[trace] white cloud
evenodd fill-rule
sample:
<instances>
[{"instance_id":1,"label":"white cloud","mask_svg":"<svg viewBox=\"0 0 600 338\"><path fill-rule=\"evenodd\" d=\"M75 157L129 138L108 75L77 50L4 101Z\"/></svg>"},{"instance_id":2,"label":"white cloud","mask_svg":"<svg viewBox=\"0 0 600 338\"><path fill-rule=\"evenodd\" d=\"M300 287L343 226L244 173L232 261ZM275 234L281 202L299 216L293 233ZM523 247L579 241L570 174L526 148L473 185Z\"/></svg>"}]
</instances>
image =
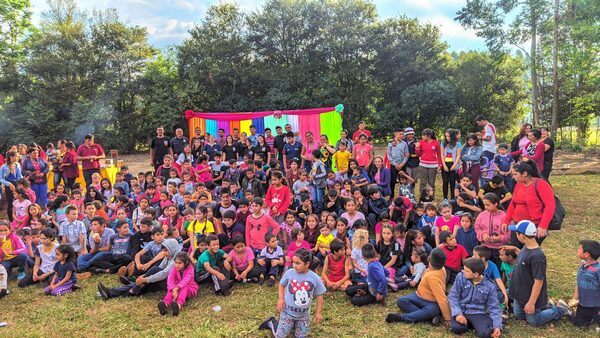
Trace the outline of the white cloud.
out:
<instances>
[{"instance_id":1,"label":"white cloud","mask_svg":"<svg viewBox=\"0 0 600 338\"><path fill-rule=\"evenodd\" d=\"M465 28L461 24L446 16L438 15L435 16L422 18L421 21L428 22L439 27L443 38L448 39L480 40L480 39L476 34L474 30Z\"/></svg>"}]
</instances>

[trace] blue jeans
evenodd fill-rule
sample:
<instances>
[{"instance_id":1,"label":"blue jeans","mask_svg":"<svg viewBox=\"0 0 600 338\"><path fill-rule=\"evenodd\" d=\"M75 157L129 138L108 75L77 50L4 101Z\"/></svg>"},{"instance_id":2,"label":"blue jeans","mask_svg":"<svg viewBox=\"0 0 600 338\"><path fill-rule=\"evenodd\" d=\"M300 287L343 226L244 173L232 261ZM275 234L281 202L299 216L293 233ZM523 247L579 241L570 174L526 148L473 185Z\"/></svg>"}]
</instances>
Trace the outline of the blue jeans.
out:
<instances>
[{"instance_id":1,"label":"blue jeans","mask_svg":"<svg viewBox=\"0 0 600 338\"><path fill-rule=\"evenodd\" d=\"M62 173L63 172L59 172L55 171L54 174L53 181L54 185L53 186L55 187L60 184L61 180L63 180Z\"/></svg>"},{"instance_id":2,"label":"blue jeans","mask_svg":"<svg viewBox=\"0 0 600 338\"><path fill-rule=\"evenodd\" d=\"M27 267L27 260L28 256L25 254L21 253L9 260L3 260L0 264L2 264L7 271L7 274L10 275L11 271L12 268L17 267L19 272L24 272L26 267Z\"/></svg>"},{"instance_id":3,"label":"blue jeans","mask_svg":"<svg viewBox=\"0 0 600 338\"><path fill-rule=\"evenodd\" d=\"M82 272L87 270L93 263L101 258L113 255L109 252L98 252L96 253L90 253L83 255L79 256L77 260L77 267L78 271Z\"/></svg>"},{"instance_id":4,"label":"blue jeans","mask_svg":"<svg viewBox=\"0 0 600 338\"><path fill-rule=\"evenodd\" d=\"M397 303L398 307L404 312L404 320L408 322L415 322L428 321L441 314L441 312L437 302L431 302L420 297L415 293L413 293L408 295L398 298Z\"/></svg>"},{"instance_id":5,"label":"blue jeans","mask_svg":"<svg viewBox=\"0 0 600 338\"><path fill-rule=\"evenodd\" d=\"M31 189L35 192L36 196L36 203L44 210L46 206L48 201L47 198L48 187L47 183L35 183L31 184Z\"/></svg>"},{"instance_id":6,"label":"blue jeans","mask_svg":"<svg viewBox=\"0 0 600 338\"><path fill-rule=\"evenodd\" d=\"M531 315L525 313L524 309L524 305L520 303L516 300L514 300L513 307L513 311L516 319L521 320L526 320L528 324L535 326L540 326L552 321L561 319L565 314L564 310L554 306L541 309L535 309L535 313Z\"/></svg>"},{"instance_id":7,"label":"blue jeans","mask_svg":"<svg viewBox=\"0 0 600 338\"><path fill-rule=\"evenodd\" d=\"M314 185L311 185L311 192L315 207L317 213L320 213L323 207L323 200L325 192L325 188L318 187Z\"/></svg>"}]
</instances>

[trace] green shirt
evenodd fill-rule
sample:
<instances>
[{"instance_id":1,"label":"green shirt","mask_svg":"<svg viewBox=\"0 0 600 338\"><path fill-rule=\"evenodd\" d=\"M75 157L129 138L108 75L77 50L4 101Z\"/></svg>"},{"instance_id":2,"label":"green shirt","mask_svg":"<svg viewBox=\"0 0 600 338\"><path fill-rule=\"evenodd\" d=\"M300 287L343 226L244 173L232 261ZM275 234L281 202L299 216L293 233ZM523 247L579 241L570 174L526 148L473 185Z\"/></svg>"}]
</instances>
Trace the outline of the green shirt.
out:
<instances>
[{"instance_id":1,"label":"green shirt","mask_svg":"<svg viewBox=\"0 0 600 338\"><path fill-rule=\"evenodd\" d=\"M196 266L196 273L200 273L205 271L204 263L208 262L212 268L219 267L223 263L224 259L225 252L220 248L217 253L211 255L207 248L200 256L198 262Z\"/></svg>"},{"instance_id":2,"label":"green shirt","mask_svg":"<svg viewBox=\"0 0 600 338\"><path fill-rule=\"evenodd\" d=\"M505 274L506 278L506 283L507 283L506 287L509 288L511 284L511 281L514 269L514 265L511 265L505 262L502 262L501 267L501 272L503 272Z\"/></svg>"}]
</instances>

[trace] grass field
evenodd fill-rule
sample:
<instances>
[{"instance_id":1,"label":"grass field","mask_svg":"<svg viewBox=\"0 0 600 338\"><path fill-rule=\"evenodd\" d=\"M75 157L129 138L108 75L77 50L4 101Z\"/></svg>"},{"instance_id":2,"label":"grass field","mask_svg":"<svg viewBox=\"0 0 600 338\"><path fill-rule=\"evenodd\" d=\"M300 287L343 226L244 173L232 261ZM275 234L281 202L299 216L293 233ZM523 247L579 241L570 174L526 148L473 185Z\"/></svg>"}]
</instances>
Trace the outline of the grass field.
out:
<instances>
[{"instance_id":1,"label":"grass field","mask_svg":"<svg viewBox=\"0 0 600 338\"><path fill-rule=\"evenodd\" d=\"M41 288L35 286L25 289L17 289L14 281L10 282L11 296L1 300L0 321L8 322L8 327L0 328L0 336L9 337L42 336L46 337L131 336L253 337L267 336L265 332L258 331L257 327L262 320L275 313L277 293L275 288L240 285L236 285L231 296L227 298L214 296L207 286L203 286L198 297L187 304L179 317L160 317L155 304L162 298L164 294L154 294L137 298L115 299L103 301L96 297L96 282L101 281L111 288L119 283L114 276L100 276L79 282L83 289L62 297L43 297ZM568 212L563 228L560 232L553 232L543 245L548 261L548 280L550 297L568 299L574 288L578 263L577 252L578 241L583 238L600 239L600 226L596 223L600 216L600 176L560 176L552 179L556 191ZM376 305L360 308L353 308L343 293L329 293L325 295L324 320L320 325L312 324L311 337L438 337L453 336L445 329L425 324L386 324L384 320L386 313L398 310L394 300L403 293L392 293L385 306ZM595 332L576 328L565 321L540 328L536 328L509 320L504 332L508 337L589 337L598 336ZM219 312L212 311L215 304L223 309Z\"/></svg>"}]
</instances>

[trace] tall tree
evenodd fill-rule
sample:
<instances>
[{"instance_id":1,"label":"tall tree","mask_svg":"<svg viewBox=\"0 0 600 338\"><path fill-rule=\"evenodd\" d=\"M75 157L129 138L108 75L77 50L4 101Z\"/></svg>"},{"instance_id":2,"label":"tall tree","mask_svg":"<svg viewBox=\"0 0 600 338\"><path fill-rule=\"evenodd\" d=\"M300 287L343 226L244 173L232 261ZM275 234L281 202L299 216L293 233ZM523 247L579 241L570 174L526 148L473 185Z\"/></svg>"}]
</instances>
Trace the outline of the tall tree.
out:
<instances>
[{"instance_id":1,"label":"tall tree","mask_svg":"<svg viewBox=\"0 0 600 338\"><path fill-rule=\"evenodd\" d=\"M506 0L467 0L467 5L457 12L457 19L462 25L476 30L478 36L484 37L488 48L494 52L502 50L508 45L512 45L523 50L524 53L528 55L530 63L531 89L531 104L534 124L539 125L539 86L537 70L538 57L537 53L538 47L537 43L540 25L548 18L548 0L530 0L526 1ZM530 48L529 53L520 46L530 40Z\"/></svg>"}]
</instances>

